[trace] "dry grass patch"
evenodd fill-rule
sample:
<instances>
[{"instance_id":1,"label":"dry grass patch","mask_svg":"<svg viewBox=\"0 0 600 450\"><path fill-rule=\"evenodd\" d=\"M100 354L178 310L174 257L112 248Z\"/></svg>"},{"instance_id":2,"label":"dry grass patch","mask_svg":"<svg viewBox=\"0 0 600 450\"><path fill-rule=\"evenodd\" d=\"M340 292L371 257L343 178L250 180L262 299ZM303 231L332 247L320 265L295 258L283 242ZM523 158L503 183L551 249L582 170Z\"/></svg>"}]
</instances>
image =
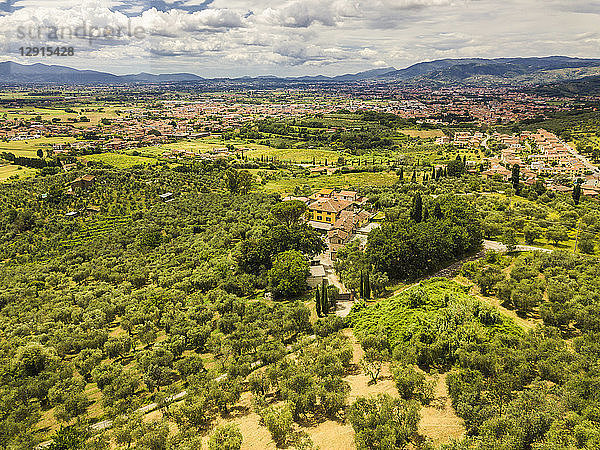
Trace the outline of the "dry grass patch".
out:
<instances>
[{"instance_id":1,"label":"dry grass patch","mask_svg":"<svg viewBox=\"0 0 600 450\"><path fill-rule=\"evenodd\" d=\"M425 139L428 138L434 138L441 137L445 136L444 132L438 129L432 130L424 130L406 129L402 129L399 133L412 137L416 137Z\"/></svg>"},{"instance_id":2,"label":"dry grass patch","mask_svg":"<svg viewBox=\"0 0 600 450\"><path fill-rule=\"evenodd\" d=\"M327 421L310 428L304 428L301 430L307 432L316 447L322 450L333 449L346 450L355 449L354 438L354 431L351 424L333 421Z\"/></svg>"},{"instance_id":3,"label":"dry grass patch","mask_svg":"<svg viewBox=\"0 0 600 450\"><path fill-rule=\"evenodd\" d=\"M87 384L84 392L92 403L89 405L87 415L90 418L96 418L98 419L104 416L104 411L102 405L102 394L100 390L94 382Z\"/></svg>"},{"instance_id":4,"label":"dry grass patch","mask_svg":"<svg viewBox=\"0 0 600 450\"><path fill-rule=\"evenodd\" d=\"M123 336L127 334L127 332L128 331L124 330L120 325L110 331L109 334L110 337L118 337Z\"/></svg>"},{"instance_id":5,"label":"dry grass patch","mask_svg":"<svg viewBox=\"0 0 600 450\"><path fill-rule=\"evenodd\" d=\"M421 420L419 424L419 431L432 440L435 446L447 443L452 439L459 439L465 434L465 429L463 420L457 416L451 404L451 399L449 398L446 381L447 374L443 374L437 378L434 393L435 397L430 406L423 407L421 410Z\"/></svg>"}]
</instances>

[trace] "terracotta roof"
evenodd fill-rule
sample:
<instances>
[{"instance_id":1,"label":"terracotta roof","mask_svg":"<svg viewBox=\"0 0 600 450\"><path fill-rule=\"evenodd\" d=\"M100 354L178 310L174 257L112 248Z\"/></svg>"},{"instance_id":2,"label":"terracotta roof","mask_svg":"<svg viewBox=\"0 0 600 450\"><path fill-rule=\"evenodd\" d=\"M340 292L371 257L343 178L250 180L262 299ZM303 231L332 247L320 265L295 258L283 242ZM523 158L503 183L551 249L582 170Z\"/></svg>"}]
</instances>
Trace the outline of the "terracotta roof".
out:
<instances>
[{"instance_id":1,"label":"terracotta roof","mask_svg":"<svg viewBox=\"0 0 600 450\"><path fill-rule=\"evenodd\" d=\"M330 240L333 237L339 237L343 242L347 239L350 234L346 231L342 229L333 229L328 231L328 236Z\"/></svg>"},{"instance_id":2,"label":"terracotta roof","mask_svg":"<svg viewBox=\"0 0 600 450\"><path fill-rule=\"evenodd\" d=\"M329 195L333 193L334 191L334 189L323 188L316 194L321 195ZM326 169L326 168L327 167L323 168Z\"/></svg>"},{"instance_id":3,"label":"terracotta roof","mask_svg":"<svg viewBox=\"0 0 600 450\"><path fill-rule=\"evenodd\" d=\"M324 211L336 213L342 211L352 204L352 202L344 200L326 198L324 199L319 199L309 205L309 210Z\"/></svg>"}]
</instances>

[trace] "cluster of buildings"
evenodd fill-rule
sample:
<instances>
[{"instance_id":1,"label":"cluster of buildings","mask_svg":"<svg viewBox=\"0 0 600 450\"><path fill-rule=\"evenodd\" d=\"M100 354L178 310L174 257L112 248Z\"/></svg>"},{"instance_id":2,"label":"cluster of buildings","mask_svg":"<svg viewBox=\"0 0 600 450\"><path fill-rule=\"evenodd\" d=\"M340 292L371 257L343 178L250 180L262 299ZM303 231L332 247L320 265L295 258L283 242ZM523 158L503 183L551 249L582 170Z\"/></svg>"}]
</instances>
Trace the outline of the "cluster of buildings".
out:
<instances>
[{"instance_id":1,"label":"cluster of buildings","mask_svg":"<svg viewBox=\"0 0 600 450\"><path fill-rule=\"evenodd\" d=\"M530 167L537 175L558 176L563 175L570 178L581 178L585 176L587 171L591 171L591 167L586 165L583 158L576 156L576 152L567 144L563 142L554 134L545 130L541 129L534 133L522 134L523 138L530 140L532 149L538 151L529 155Z\"/></svg>"},{"instance_id":2,"label":"cluster of buildings","mask_svg":"<svg viewBox=\"0 0 600 450\"><path fill-rule=\"evenodd\" d=\"M331 260L335 260L337 252L353 239L358 238L363 242L369 232L378 225L371 222L375 214L365 207L367 200L354 191L336 190L329 188L324 188L309 197L289 197L285 200L297 199L307 203L307 222L314 228L326 233L326 242L328 249L328 255Z\"/></svg>"},{"instance_id":3,"label":"cluster of buildings","mask_svg":"<svg viewBox=\"0 0 600 450\"><path fill-rule=\"evenodd\" d=\"M404 100L390 103L394 113L406 118L422 118L425 122L433 124L445 124L453 122L453 118L469 118L483 125L492 125L542 117L554 112L566 110L570 107L562 103L555 104L548 102L548 98L541 98L534 94L516 93L501 87L475 88L452 87L446 87L437 89L423 88L410 91L406 90L399 94Z\"/></svg>"},{"instance_id":4,"label":"cluster of buildings","mask_svg":"<svg viewBox=\"0 0 600 450\"><path fill-rule=\"evenodd\" d=\"M451 140L448 136L440 137L436 139L436 144L440 145L451 144L459 148L474 147L476 148L481 146L484 142L486 137L484 133L479 132L473 133L466 131L464 132L456 132Z\"/></svg>"},{"instance_id":5,"label":"cluster of buildings","mask_svg":"<svg viewBox=\"0 0 600 450\"><path fill-rule=\"evenodd\" d=\"M505 174L499 166L501 165L508 168L518 164L521 168L521 174L525 180L539 177L552 178L562 177L575 180L597 172L595 168L566 143L562 142L555 134L540 128L537 132L524 132L519 135L509 135L495 134L490 137L504 145L501 148L499 158L490 158L491 171L497 169L497 173L503 175Z\"/></svg>"},{"instance_id":6,"label":"cluster of buildings","mask_svg":"<svg viewBox=\"0 0 600 450\"><path fill-rule=\"evenodd\" d=\"M512 135L497 133L486 135L479 133L459 132L452 137L437 138L438 144L451 143L459 147L489 147L490 141L498 144L499 151L497 155L487 158L485 162L487 168L479 174L485 178L509 181L512 176L512 168L517 164L520 168L520 178L526 184L534 184L540 177L544 179L548 188L560 191L570 191L572 187L561 185L560 181L568 180L574 182L579 179L583 180L584 195L595 196L600 195L600 171L583 156L579 154L568 144L562 141L555 134L544 129L540 129L535 132L526 131L519 134Z\"/></svg>"}]
</instances>

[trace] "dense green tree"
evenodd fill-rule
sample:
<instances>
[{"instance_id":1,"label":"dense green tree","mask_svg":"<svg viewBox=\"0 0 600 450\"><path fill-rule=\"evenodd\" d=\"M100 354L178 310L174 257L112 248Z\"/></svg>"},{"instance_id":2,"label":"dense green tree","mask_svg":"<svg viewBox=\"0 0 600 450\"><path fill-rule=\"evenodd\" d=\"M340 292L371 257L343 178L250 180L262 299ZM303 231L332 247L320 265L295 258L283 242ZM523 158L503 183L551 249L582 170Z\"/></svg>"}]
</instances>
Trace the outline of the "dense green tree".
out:
<instances>
[{"instance_id":1,"label":"dense green tree","mask_svg":"<svg viewBox=\"0 0 600 450\"><path fill-rule=\"evenodd\" d=\"M53 435L50 443L47 448L51 450L75 450L84 448L84 445L87 435L83 430L75 426L61 426L59 430Z\"/></svg>"},{"instance_id":2,"label":"dense green tree","mask_svg":"<svg viewBox=\"0 0 600 450\"><path fill-rule=\"evenodd\" d=\"M467 252L478 248L481 243L481 228L477 213L471 206L459 199L446 197L439 200L444 209L444 220L417 223L400 219L392 222L384 222L381 227L370 233L366 249L366 254L377 271L385 272L391 279L404 279L426 274L431 272L444 263L460 257Z\"/></svg>"},{"instance_id":3,"label":"dense green tree","mask_svg":"<svg viewBox=\"0 0 600 450\"><path fill-rule=\"evenodd\" d=\"M293 297L302 293L307 288L306 281L309 274L309 267L308 263L302 254L296 251L289 251L278 254L275 258L273 265L268 275L269 279L269 285L276 297Z\"/></svg>"},{"instance_id":4,"label":"dense green tree","mask_svg":"<svg viewBox=\"0 0 600 450\"><path fill-rule=\"evenodd\" d=\"M292 416L292 412L289 404L285 403L285 404L277 406L274 405L261 412L261 417L265 425L271 434L274 442L279 446L284 446L291 438L293 420Z\"/></svg>"},{"instance_id":5,"label":"dense green tree","mask_svg":"<svg viewBox=\"0 0 600 450\"><path fill-rule=\"evenodd\" d=\"M426 381L425 375L414 368L406 365L396 365L392 367L392 373L396 387L401 397L406 400L417 400L424 404L429 404L433 398L433 384Z\"/></svg>"},{"instance_id":6,"label":"dense green tree","mask_svg":"<svg viewBox=\"0 0 600 450\"><path fill-rule=\"evenodd\" d=\"M548 240L553 241L557 246L562 242L567 241L569 238L567 230L565 227L559 225L555 226L552 226L548 228L546 235Z\"/></svg>"},{"instance_id":7,"label":"dense green tree","mask_svg":"<svg viewBox=\"0 0 600 450\"><path fill-rule=\"evenodd\" d=\"M271 210L272 215L280 222L288 226L298 223L299 219L306 213L306 204L301 201L295 200L290 201L286 201L276 204Z\"/></svg>"},{"instance_id":8,"label":"dense green tree","mask_svg":"<svg viewBox=\"0 0 600 450\"><path fill-rule=\"evenodd\" d=\"M403 400L394 398L386 394L373 398L359 397L348 409L348 418L355 432L355 440L357 448L361 450L390 449L403 449L420 441L418 433L418 424L420 419L418 402L407 402Z\"/></svg>"},{"instance_id":9,"label":"dense green tree","mask_svg":"<svg viewBox=\"0 0 600 450\"><path fill-rule=\"evenodd\" d=\"M483 268L476 276L476 282L479 287L482 294L484 295L488 295L492 293L497 284L505 278L503 274L500 269L496 266L491 265Z\"/></svg>"},{"instance_id":10,"label":"dense green tree","mask_svg":"<svg viewBox=\"0 0 600 450\"><path fill-rule=\"evenodd\" d=\"M511 181L512 186L516 193L518 194L520 190L520 168L519 164L515 164L512 168Z\"/></svg>"},{"instance_id":11,"label":"dense green tree","mask_svg":"<svg viewBox=\"0 0 600 450\"><path fill-rule=\"evenodd\" d=\"M595 245L594 236L592 233L582 232L579 238L578 245L578 249L582 252L588 254L593 254L595 249Z\"/></svg>"},{"instance_id":12,"label":"dense green tree","mask_svg":"<svg viewBox=\"0 0 600 450\"><path fill-rule=\"evenodd\" d=\"M528 245L532 245L534 244L536 240L540 238L542 234L542 229L538 226L531 224L527 226L523 229L525 241Z\"/></svg>"},{"instance_id":13,"label":"dense green tree","mask_svg":"<svg viewBox=\"0 0 600 450\"><path fill-rule=\"evenodd\" d=\"M322 313L321 296L319 289L319 288L318 284L315 291L315 301L317 317L322 317Z\"/></svg>"},{"instance_id":14,"label":"dense green tree","mask_svg":"<svg viewBox=\"0 0 600 450\"><path fill-rule=\"evenodd\" d=\"M455 177L456 176L462 176L465 172L465 164L459 154L456 159L449 162L446 167L447 175Z\"/></svg>"},{"instance_id":15,"label":"dense green tree","mask_svg":"<svg viewBox=\"0 0 600 450\"><path fill-rule=\"evenodd\" d=\"M326 281L324 280L322 281L321 296L320 300L321 306L321 310L322 314L326 316L329 312L329 308L328 295Z\"/></svg>"},{"instance_id":16,"label":"dense green tree","mask_svg":"<svg viewBox=\"0 0 600 450\"><path fill-rule=\"evenodd\" d=\"M225 173L224 177L226 186L229 191L233 194L247 194L252 187L253 179L251 174L246 170L237 170L233 168L229 168Z\"/></svg>"},{"instance_id":17,"label":"dense green tree","mask_svg":"<svg viewBox=\"0 0 600 450\"><path fill-rule=\"evenodd\" d=\"M574 187L572 193L572 197L575 204L575 205L579 205L582 192L581 183L577 182Z\"/></svg>"},{"instance_id":18,"label":"dense green tree","mask_svg":"<svg viewBox=\"0 0 600 450\"><path fill-rule=\"evenodd\" d=\"M508 251L511 252L515 250L518 242L515 230L512 228L506 228L504 231L501 239L503 244L506 245Z\"/></svg>"}]
</instances>

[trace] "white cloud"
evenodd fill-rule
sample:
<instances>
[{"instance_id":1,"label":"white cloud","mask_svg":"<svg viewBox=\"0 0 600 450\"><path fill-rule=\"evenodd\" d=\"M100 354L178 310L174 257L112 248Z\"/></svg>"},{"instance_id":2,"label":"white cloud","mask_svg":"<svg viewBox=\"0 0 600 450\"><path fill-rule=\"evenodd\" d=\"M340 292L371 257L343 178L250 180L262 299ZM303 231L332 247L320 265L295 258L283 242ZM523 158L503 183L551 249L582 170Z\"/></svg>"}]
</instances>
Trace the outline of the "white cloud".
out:
<instances>
[{"instance_id":1,"label":"white cloud","mask_svg":"<svg viewBox=\"0 0 600 450\"><path fill-rule=\"evenodd\" d=\"M493 0L288 0L278 4L268 0L93 0L20 0L10 4L18 9L0 16L0 58L15 59L15 49L26 43L47 44L38 37L19 38L16 33L19 26L35 30L59 27L76 28L83 23L100 28L143 29L142 36L121 35L88 43L77 39L64 39L77 47L76 57L59 63L69 65L78 64L104 70L109 63L117 73L131 72L133 67L148 65L176 70L177 66L190 68L202 75L232 75L272 73L300 75L314 72L316 67L328 75L391 65L402 67L415 62L445 57L483 57L560 54L600 57L599 35L597 29L598 3L584 0L505 0L501 2ZM38 62L24 59L20 62Z\"/></svg>"}]
</instances>

